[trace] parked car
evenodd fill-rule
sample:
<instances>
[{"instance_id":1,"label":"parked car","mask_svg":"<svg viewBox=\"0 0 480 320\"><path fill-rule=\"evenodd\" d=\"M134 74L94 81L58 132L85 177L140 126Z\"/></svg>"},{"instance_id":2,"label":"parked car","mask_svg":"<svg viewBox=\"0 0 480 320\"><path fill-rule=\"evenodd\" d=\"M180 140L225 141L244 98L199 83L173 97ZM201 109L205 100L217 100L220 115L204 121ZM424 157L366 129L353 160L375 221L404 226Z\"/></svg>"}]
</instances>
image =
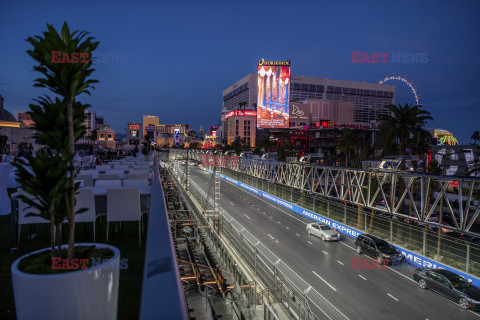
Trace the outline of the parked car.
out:
<instances>
[{"instance_id":1,"label":"parked car","mask_svg":"<svg viewBox=\"0 0 480 320\"><path fill-rule=\"evenodd\" d=\"M384 240L372 235L366 234L360 234L356 239L354 243L356 248L357 253L361 254L363 253L368 255L376 259L379 264L391 264L395 263L402 262L403 259L401 253L394 247Z\"/></svg>"},{"instance_id":2,"label":"parked car","mask_svg":"<svg viewBox=\"0 0 480 320\"><path fill-rule=\"evenodd\" d=\"M423 289L429 289L446 297L458 303L461 307L465 309L480 310L480 289L472 285L471 283L461 276L448 270L442 269L424 269L418 268L414 270L413 278L419 285Z\"/></svg>"},{"instance_id":3,"label":"parked car","mask_svg":"<svg viewBox=\"0 0 480 320\"><path fill-rule=\"evenodd\" d=\"M315 235L319 237L324 241L329 241L340 240L341 236L339 232L331 228L328 224L320 223L309 223L311 224L307 224L306 229L308 233L308 234Z\"/></svg>"}]
</instances>

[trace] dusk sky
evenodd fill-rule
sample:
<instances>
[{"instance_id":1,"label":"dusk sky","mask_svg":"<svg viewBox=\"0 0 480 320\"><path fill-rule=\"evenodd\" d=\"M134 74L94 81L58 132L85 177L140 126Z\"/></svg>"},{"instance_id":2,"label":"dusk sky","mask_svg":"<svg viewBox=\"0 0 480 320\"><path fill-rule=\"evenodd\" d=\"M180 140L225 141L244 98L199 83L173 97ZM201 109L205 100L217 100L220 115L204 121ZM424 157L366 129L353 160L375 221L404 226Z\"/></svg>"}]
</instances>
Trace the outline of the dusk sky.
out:
<instances>
[{"instance_id":1,"label":"dusk sky","mask_svg":"<svg viewBox=\"0 0 480 320\"><path fill-rule=\"evenodd\" d=\"M25 52L31 46L24 40L46 30L46 23L52 24L59 30L65 20L72 30L87 30L101 43L97 51L102 60L98 62L93 78L100 81L91 96L81 95L80 100L88 103L119 133L125 133L126 121L141 121L142 115L159 115L161 123L189 123L197 132L201 124L206 128L219 122L222 103L221 91L248 74L255 72L258 59L291 61L293 75L298 75L376 83L387 74L406 74L418 87L422 106L431 113L434 119L428 126L450 130L462 143L469 143L472 132L480 129L479 33L480 27L480 1L474 1L237 1L43 1L1 0L0 8L0 93L5 99L5 108L14 113L27 109L30 102L46 91L33 87L33 80L40 75L32 71L35 62ZM352 63L352 51L377 52L427 53L427 61L423 63ZM119 55L120 61L110 62L105 60L109 54Z\"/></svg>"}]
</instances>

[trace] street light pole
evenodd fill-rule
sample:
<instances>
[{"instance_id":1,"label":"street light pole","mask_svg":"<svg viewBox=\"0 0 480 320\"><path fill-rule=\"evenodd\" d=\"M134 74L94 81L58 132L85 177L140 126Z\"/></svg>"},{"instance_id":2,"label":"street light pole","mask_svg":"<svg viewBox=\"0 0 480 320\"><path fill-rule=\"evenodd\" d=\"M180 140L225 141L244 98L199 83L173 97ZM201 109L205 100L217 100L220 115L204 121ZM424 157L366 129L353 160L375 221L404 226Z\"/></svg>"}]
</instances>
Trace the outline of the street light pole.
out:
<instances>
[{"instance_id":1,"label":"street light pole","mask_svg":"<svg viewBox=\"0 0 480 320\"><path fill-rule=\"evenodd\" d=\"M443 220L443 208L444 196L443 187L444 186L440 185L441 193L440 203L439 224L437 243L437 257L440 258L441 245L441 241L442 227L441 227ZM442 178L446 177L445 176L445 157L449 155L453 155L462 153L469 152L469 150L463 149L460 150L452 153L448 153L447 149L445 149L445 154L441 154L437 152L435 153L434 151L434 154L440 155L442 158L441 164L442 168ZM453 211L452 214L454 215Z\"/></svg>"}]
</instances>

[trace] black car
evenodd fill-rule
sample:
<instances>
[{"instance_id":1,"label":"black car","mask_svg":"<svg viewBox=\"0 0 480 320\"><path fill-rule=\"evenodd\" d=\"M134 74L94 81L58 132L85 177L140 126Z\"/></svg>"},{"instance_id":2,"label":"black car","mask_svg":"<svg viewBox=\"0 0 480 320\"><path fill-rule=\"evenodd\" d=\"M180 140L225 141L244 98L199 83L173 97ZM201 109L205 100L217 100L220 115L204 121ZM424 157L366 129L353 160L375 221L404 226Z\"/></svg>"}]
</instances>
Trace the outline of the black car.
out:
<instances>
[{"instance_id":1,"label":"black car","mask_svg":"<svg viewBox=\"0 0 480 320\"><path fill-rule=\"evenodd\" d=\"M443 269L424 269L418 268L414 271L413 278L419 285L423 289L429 289L438 293L458 303L464 309L480 310L480 289L474 286L463 277L453 272Z\"/></svg>"},{"instance_id":2,"label":"black car","mask_svg":"<svg viewBox=\"0 0 480 320\"><path fill-rule=\"evenodd\" d=\"M355 243L356 251L360 254L364 253L375 258L379 264L391 264L399 262L403 260L401 253L394 247L387 242L379 238L372 235L366 234L361 234L356 238Z\"/></svg>"}]
</instances>

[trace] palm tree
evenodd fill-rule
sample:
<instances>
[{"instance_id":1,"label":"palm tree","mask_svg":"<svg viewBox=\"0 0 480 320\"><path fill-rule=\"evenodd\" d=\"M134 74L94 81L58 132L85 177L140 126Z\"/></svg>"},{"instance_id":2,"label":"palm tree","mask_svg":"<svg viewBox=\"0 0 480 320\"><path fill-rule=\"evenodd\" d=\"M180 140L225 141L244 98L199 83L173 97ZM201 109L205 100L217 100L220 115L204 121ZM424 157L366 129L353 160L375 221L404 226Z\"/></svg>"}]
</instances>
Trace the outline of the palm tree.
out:
<instances>
[{"instance_id":1,"label":"palm tree","mask_svg":"<svg viewBox=\"0 0 480 320\"><path fill-rule=\"evenodd\" d=\"M344 128L341 136L337 145L337 149L343 151L345 154L345 166L348 166L348 160L352 151L356 149L355 148L358 142L356 137L354 135L352 130L348 128Z\"/></svg>"},{"instance_id":2,"label":"palm tree","mask_svg":"<svg viewBox=\"0 0 480 320\"><path fill-rule=\"evenodd\" d=\"M382 115L378 118L381 123L380 130L381 134L379 135L386 137L386 141L391 143L398 142L398 150L399 154L406 154L406 148L409 140L416 139L421 135L424 135L424 126L428 120L433 120L428 111L422 110L420 105L414 106L408 104L402 105L395 105L391 104L386 106L391 113L387 115Z\"/></svg>"},{"instance_id":3,"label":"palm tree","mask_svg":"<svg viewBox=\"0 0 480 320\"><path fill-rule=\"evenodd\" d=\"M47 24L47 31L43 33L43 36L28 37L27 41L33 46L33 50L28 50L27 53L40 64L33 68L42 74L44 78L36 78L34 86L38 87L47 88L55 94L60 96L67 109L68 150L64 150L70 155L69 177L71 190L67 203L65 204L67 208L69 229L68 248L67 258L70 260L74 257L75 205L75 193L74 144L75 140L74 127L74 108L76 105L75 100L77 96L83 93L91 94L89 90L95 88L91 85L99 81L88 78L95 69L92 68L92 53L97 47L99 42L94 41L93 37L87 37L89 33L81 31L75 31L71 33L65 21L59 34L52 25ZM59 52L72 58L72 53L82 53L88 57L87 63L56 63L52 58L52 52Z\"/></svg>"},{"instance_id":4,"label":"palm tree","mask_svg":"<svg viewBox=\"0 0 480 320\"><path fill-rule=\"evenodd\" d=\"M92 141L96 141L98 136L97 135L97 131L95 128L94 131L93 129L87 137L87 139Z\"/></svg>"},{"instance_id":5,"label":"palm tree","mask_svg":"<svg viewBox=\"0 0 480 320\"><path fill-rule=\"evenodd\" d=\"M475 145L477 141L480 140L480 132L477 130L475 130L472 135L471 138L473 141L474 139L474 143Z\"/></svg>"},{"instance_id":6,"label":"palm tree","mask_svg":"<svg viewBox=\"0 0 480 320\"><path fill-rule=\"evenodd\" d=\"M391 113L387 115L382 115L378 118L381 123L380 128L380 135L383 139L387 147L392 144L397 143L399 156L407 154L413 150L417 152L425 149L428 133L424 128L427 121L433 119L428 111L422 110L420 105L412 106L410 104L400 105L395 105L391 104L386 106ZM406 187L401 178L397 185L398 194L403 194ZM397 238L402 239L403 235L402 225L398 224ZM398 211L403 213L405 208L405 204L403 201ZM399 169L404 171L406 162L402 161ZM398 221L405 221L400 216ZM407 150L407 146L411 147L410 151Z\"/></svg>"},{"instance_id":7,"label":"palm tree","mask_svg":"<svg viewBox=\"0 0 480 320\"><path fill-rule=\"evenodd\" d=\"M268 134L262 134L257 141L256 147L257 147L260 152L262 148L263 150L264 148L264 152L268 152L275 147L275 143L271 140L270 139L270 135Z\"/></svg>"}]
</instances>

